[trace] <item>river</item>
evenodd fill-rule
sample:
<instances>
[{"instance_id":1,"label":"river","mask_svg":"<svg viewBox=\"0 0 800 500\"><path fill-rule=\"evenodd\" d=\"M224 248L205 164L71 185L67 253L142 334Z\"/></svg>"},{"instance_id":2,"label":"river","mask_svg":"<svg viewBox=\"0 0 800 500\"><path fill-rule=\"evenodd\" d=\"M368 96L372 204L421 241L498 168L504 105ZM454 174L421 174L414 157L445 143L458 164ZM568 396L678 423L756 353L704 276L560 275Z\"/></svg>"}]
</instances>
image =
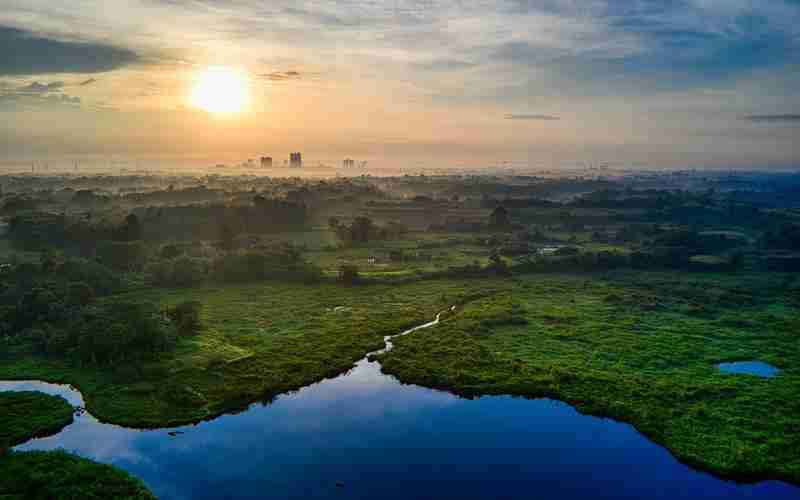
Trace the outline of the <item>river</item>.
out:
<instances>
[{"instance_id":1,"label":"river","mask_svg":"<svg viewBox=\"0 0 800 500\"><path fill-rule=\"evenodd\" d=\"M118 466L141 478L160 499L345 498L349 499L466 498L640 499L645 498L740 498L799 499L800 489L774 480L747 485L724 481L679 463L668 451L645 438L630 425L581 414L568 405L554 400L490 396L468 400L440 391L404 384L380 372L380 364L362 359L347 373L280 396L268 405L256 404L243 412L188 426L155 430L137 430L101 423L88 413L77 414L75 422L54 436L28 441L16 450L48 450L62 448L89 458ZM38 382L0 382L0 390L35 390L63 396L75 406L84 404L79 392L69 387ZM434 327L435 321L421 327Z\"/></svg>"}]
</instances>

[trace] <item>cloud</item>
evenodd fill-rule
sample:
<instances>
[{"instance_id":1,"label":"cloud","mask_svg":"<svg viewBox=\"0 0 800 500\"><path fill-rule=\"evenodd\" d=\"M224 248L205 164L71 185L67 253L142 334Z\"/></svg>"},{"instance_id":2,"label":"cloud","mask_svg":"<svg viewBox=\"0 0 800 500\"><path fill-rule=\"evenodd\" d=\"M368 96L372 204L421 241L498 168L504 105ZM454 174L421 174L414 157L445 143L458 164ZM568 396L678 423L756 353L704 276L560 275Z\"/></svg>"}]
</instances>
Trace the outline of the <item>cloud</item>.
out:
<instances>
[{"instance_id":1,"label":"cloud","mask_svg":"<svg viewBox=\"0 0 800 500\"><path fill-rule=\"evenodd\" d=\"M0 75L29 75L63 73L96 73L110 71L139 61L139 56L131 50L101 43L65 41L42 37L31 32L7 26L0 26L0 47L3 47L3 55L0 59Z\"/></svg>"},{"instance_id":2,"label":"cloud","mask_svg":"<svg viewBox=\"0 0 800 500\"><path fill-rule=\"evenodd\" d=\"M87 86L95 83L98 81L94 78L90 78L83 81L78 84L80 86Z\"/></svg>"},{"instance_id":3,"label":"cloud","mask_svg":"<svg viewBox=\"0 0 800 500\"><path fill-rule=\"evenodd\" d=\"M435 72L441 72L458 71L472 68L478 65L476 63L455 58L443 58L422 62L418 62L411 65L416 69L425 70Z\"/></svg>"},{"instance_id":4,"label":"cloud","mask_svg":"<svg viewBox=\"0 0 800 500\"><path fill-rule=\"evenodd\" d=\"M38 94L42 93L58 91L64 87L64 82L60 81L49 83L42 83L35 81L28 85L21 87L16 90L17 93L26 94Z\"/></svg>"},{"instance_id":5,"label":"cloud","mask_svg":"<svg viewBox=\"0 0 800 500\"><path fill-rule=\"evenodd\" d=\"M541 121L555 121L560 120L560 117L555 116L551 115L539 114L508 114L503 117L507 120L518 120Z\"/></svg>"},{"instance_id":6,"label":"cloud","mask_svg":"<svg viewBox=\"0 0 800 500\"><path fill-rule=\"evenodd\" d=\"M276 82L280 82L294 80L298 80L302 79L301 73L297 71L285 71L283 72L273 72L261 75L259 76L267 79L270 81Z\"/></svg>"},{"instance_id":7,"label":"cloud","mask_svg":"<svg viewBox=\"0 0 800 500\"><path fill-rule=\"evenodd\" d=\"M57 81L49 83L43 83L35 81L29 84L17 87L14 87L5 83L0 86L0 110L4 110L33 107L44 107L65 106L76 107L81 105L81 101L80 97L67 95L63 91L65 83L61 81Z\"/></svg>"},{"instance_id":8,"label":"cloud","mask_svg":"<svg viewBox=\"0 0 800 500\"><path fill-rule=\"evenodd\" d=\"M800 123L800 114L762 114L760 115L750 115L741 117L742 120L760 123Z\"/></svg>"},{"instance_id":9,"label":"cloud","mask_svg":"<svg viewBox=\"0 0 800 500\"><path fill-rule=\"evenodd\" d=\"M35 81L27 85L26 85L17 89L17 92L21 93L30 94L35 94L58 91L64 87L64 81L58 81L50 83L42 83Z\"/></svg>"}]
</instances>

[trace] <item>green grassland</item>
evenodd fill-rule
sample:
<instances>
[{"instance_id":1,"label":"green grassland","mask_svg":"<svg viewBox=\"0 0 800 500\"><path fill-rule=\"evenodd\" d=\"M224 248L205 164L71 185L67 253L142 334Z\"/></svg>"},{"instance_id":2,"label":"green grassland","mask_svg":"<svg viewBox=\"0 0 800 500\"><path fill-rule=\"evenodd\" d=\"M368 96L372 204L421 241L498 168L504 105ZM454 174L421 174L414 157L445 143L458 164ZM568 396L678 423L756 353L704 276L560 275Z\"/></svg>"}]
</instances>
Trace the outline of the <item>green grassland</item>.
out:
<instances>
[{"instance_id":1,"label":"green grassland","mask_svg":"<svg viewBox=\"0 0 800 500\"><path fill-rule=\"evenodd\" d=\"M255 401L268 401L277 394L296 389L347 370L368 352L383 347L382 337L429 320L439 311L481 293L488 294L507 286L505 282L484 280L480 281L438 280L402 285L369 285L350 287L332 284L309 286L271 282L240 286L212 287L169 291L152 290L123 295L116 299L156 302L166 307L188 299L203 303L202 315L203 331L195 337L182 339L177 348L148 363L107 366L85 365L59 358L42 358L24 350L10 351L0 361L0 379L36 379L74 384L83 392L88 410L102 420L134 427L162 427L197 421L242 408Z\"/></svg>"},{"instance_id":2,"label":"green grassland","mask_svg":"<svg viewBox=\"0 0 800 500\"><path fill-rule=\"evenodd\" d=\"M467 236L460 237L439 233L414 233L405 239L372 241L366 244L333 249L312 251L307 253L307 258L329 275L336 273L340 265L346 263L358 266L360 273L366 277L398 277L420 275L445 270L453 266L465 266L477 262L481 265L488 263L489 250L478 245L473 241L469 241ZM391 261L390 254L394 251L399 251L403 258L399 261ZM472 235L471 240L475 240L476 236ZM375 258L374 262L370 261L371 257Z\"/></svg>"},{"instance_id":3,"label":"green grassland","mask_svg":"<svg viewBox=\"0 0 800 500\"><path fill-rule=\"evenodd\" d=\"M746 276L678 273L619 273L611 275L557 276L529 275L515 278L508 289L473 302L438 326L395 340L395 349L380 357L384 370L405 382L454 391L462 395L503 394L555 398L572 404L582 412L610 417L630 423L685 462L721 475L741 479L777 478L800 484L800 292L786 287L785 276L764 274ZM771 363L783 371L773 379L722 373L714 367L718 362L755 359Z\"/></svg>"},{"instance_id":4,"label":"green grassland","mask_svg":"<svg viewBox=\"0 0 800 500\"><path fill-rule=\"evenodd\" d=\"M6 452L7 447L23 442L34 437L53 434L73 421L73 408L62 398L34 392L1 392L0 397L0 499L48 500L53 499L78 500L104 499L109 498L139 500L150 500L155 498L140 481L124 472L107 465L99 464L61 451L49 452Z\"/></svg>"},{"instance_id":5,"label":"green grassland","mask_svg":"<svg viewBox=\"0 0 800 500\"><path fill-rule=\"evenodd\" d=\"M50 396L37 392L0 392L0 450L19 444L33 437L39 437L54 434L73 421L73 408L63 398Z\"/></svg>"}]
</instances>

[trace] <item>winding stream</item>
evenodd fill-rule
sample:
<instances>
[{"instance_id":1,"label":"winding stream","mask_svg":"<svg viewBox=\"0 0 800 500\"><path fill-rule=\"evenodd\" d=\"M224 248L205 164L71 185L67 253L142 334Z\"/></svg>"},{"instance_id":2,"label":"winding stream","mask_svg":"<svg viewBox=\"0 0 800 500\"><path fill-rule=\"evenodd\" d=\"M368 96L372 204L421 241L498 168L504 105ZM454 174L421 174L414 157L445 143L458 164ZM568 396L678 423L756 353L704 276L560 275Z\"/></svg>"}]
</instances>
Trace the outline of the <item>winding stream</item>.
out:
<instances>
[{"instance_id":1,"label":"winding stream","mask_svg":"<svg viewBox=\"0 0 800 500\"><path fill-rule=\"evenodd\" d=\"M280 396L267 406L256 404L244 412L174 429L136 430L98 422L91 414L79 411L73 423L54 436L29 441L15 449L25 450L62 448L122 468L143 479L161 499L359 498L368 499L463 498L741 498L800 499L800 489L774 480L750 485L723 481L679 463L668 451L646 439L630 425L580 414L567 404L547 399L530 400L505 396L490 396L469 400L419 386L404 385L380 371L379 363L370 361L367 356L346 373ZM83 399L78 390L65 386L34 381L0 382L0 390L36 390L65 397L73 405L83 407ZM440 318L402 333L406 334L438 324ZM370 354L382 353L393 347L389 335L384 349Z\"/></svg>"}]
</instances>

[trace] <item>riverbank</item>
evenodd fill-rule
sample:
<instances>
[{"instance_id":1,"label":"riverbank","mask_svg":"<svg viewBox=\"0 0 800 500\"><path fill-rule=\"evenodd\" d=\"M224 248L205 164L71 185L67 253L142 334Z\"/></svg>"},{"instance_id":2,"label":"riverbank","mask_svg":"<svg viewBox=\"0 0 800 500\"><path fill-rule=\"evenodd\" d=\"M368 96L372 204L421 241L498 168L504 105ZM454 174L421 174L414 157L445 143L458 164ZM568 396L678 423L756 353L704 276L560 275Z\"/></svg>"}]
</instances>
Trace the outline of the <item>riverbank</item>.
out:
<instances>
[{"instance_id":1,"label":"riverbank","mask_svg":"<svg viewBox=\"0 0 800 500\"><path fill-rule=\"evenodd\" d=\"M378 357L385 371L407 383L447 390L469 397L485 394L503 394L560 399L583 412L629 422L654 441L666 447L682 461L720 476L748 481L776 478L800 485L800 404L795 396L800 393L800 350L796 332L800 330L800 306L797 295L780 290L781 276L688 275L683 273L653 273L634 277L629 274L591 277L529 275L514 280L508 292L469 303L465 310L431 330L395 340L395 349ZM718 362L756 358L781 368L781 375L770 379L721 373L715 366Z\"/></svg>"},{"instance_id":2,"label":"riverbank","mask_svg":"<svg viewBox=\"0 0 800 500\"><path fill-rule=\"evenodd\" d=\"M35 437L41 437L57 433L66 426L73 422L73 408L62 398L49 396L38 392L0 392L0 437L0 452Z\"/></svg>"},{"instance_id":3,"label":"riverbank","mask_svg":"<svg viewBox=\"0 0 800 500\"><path fill-rule=\"evenodd\" d=\"M67 499L80 499L84 500L113 498L123 500L151 500L155 498L147 489L141 481L120 470L60 451L44 452L25 452L7 451L8 447L39 437L55 434L72 422L74 409L62 398L35 392L0 392L0 498L34 500Z\"/></svg>"},{"instance_id":4,"label":"riverbank","mask_svg":"<svg viewBox=\"0 0 800 500\"><path fill-rule=\"evenodd\" d=\"M368 353L382 348L384 337L424 323L451 304L503 290L508 284L499 280L441 280L397 286L371 285L350 287L326 284L311 286L270 282L248 285L172 290L151 290L124 295L125 300L151 302L166 306L192 299L203 304L201 321L204 327L199 335L181 341L177 348L148 362L110 366L78 364L69 360L34 356L22 346L0 358L0 379L11 380L33 379L75 385L84 395L87 409L101 421L139 428L171 427L200 421L243 409L254 402L271 400L275 396L345 372Z\"/></svg>"}]
</instances>

